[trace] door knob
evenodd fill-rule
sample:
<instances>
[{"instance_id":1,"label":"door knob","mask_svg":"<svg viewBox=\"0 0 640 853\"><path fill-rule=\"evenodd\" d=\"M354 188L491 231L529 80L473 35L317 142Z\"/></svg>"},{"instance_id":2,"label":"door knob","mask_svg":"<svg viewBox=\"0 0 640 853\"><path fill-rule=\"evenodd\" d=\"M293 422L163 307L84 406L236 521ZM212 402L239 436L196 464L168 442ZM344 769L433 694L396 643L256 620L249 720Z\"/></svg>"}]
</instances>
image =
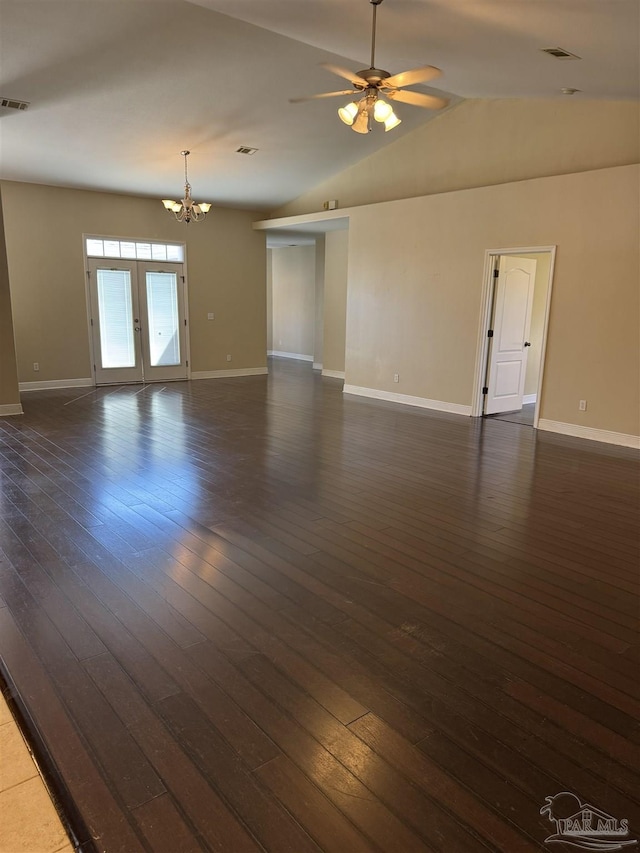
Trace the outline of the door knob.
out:
<instances>
[{"instance_id":1,"label":"door knob","mask_svg":"<svg viewBox=\"0 0 640 853\"><path fill-rule=\"evenodd\" d=\"M138 332L141 331L141 327L139 326L135 326L134 329L134 331Z\"/></svg>"},{"instance_id":2,"label":"door knob","mask_svg":"<svg viewBox=\"0 0 640 853\"><path fill-rule=\"evenodd\" d=\"M524 347L530 347L531 345L531 343L526 341L524 343Z\"/></svg>"}]
</instances>

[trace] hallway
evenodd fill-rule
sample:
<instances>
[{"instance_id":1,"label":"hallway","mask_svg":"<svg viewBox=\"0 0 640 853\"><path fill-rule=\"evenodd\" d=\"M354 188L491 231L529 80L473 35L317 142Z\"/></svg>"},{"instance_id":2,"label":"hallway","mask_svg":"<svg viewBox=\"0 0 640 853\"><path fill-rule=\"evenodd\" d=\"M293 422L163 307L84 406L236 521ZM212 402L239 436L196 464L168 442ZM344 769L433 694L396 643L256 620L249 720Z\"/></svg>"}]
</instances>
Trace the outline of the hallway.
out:
<instances>
[{"instance_id":1,"label":"hallway","mask_svg":"<svg viewBox=\"0 0 640 853\"><path fill-rule=\"evenodd\" d=\"M638 736L638 454L632 450L535 431L495 419L474 419L342 395L342 381L320 377L305 363L274 360L268 376L148 385L41 391L23 395L24 416L0 419L0 643L3 671L30 729L37 732L42 758L84 851L178 853L197 851L293 853L541 851L557 826L539 812L546 799L564 791L630 824L630 838L640 836Z\"/></svg>"}]
</instances>

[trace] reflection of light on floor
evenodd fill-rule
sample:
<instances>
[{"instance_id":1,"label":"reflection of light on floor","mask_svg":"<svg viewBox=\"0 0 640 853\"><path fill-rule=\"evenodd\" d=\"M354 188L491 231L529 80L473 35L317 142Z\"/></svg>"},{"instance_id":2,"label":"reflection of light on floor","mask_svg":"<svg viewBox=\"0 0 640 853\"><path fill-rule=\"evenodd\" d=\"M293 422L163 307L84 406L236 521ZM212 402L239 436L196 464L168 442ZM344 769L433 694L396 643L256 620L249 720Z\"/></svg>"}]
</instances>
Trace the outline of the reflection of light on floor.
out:
<instances>
[{"instance_id":1,"label":"reflection of light on floor","mask_svg":"<svg viewBox=\"0 0 640 853\"><path fill-rule=\"evenodd\" d=\"M153 482L161 490L174 484L196 502L200 494L197 469L186 445L182 395L173 394L166 386L156 384L143 386L132 385L120 388L104 397L99 403L102 411L103 425L100 434L103 452L108 461L110 470L117 475L118 481L143 477L147 489ZM123 437L127 439L123 450Z\"/></svg>"},{"instance_id":2,"label":"reflection of light on floor","mask_svg":"<svg viewBox=\"0 0 640 853\"><path fill-rule=\"evenodd\" d=\"M151 432L152 448L155 458L169 458L175 461L186 455L183 403L182 395L174 395L167 389L154 389L150 396L150 410L151 418L149 424Z\"/></svg>"}]
</instances>

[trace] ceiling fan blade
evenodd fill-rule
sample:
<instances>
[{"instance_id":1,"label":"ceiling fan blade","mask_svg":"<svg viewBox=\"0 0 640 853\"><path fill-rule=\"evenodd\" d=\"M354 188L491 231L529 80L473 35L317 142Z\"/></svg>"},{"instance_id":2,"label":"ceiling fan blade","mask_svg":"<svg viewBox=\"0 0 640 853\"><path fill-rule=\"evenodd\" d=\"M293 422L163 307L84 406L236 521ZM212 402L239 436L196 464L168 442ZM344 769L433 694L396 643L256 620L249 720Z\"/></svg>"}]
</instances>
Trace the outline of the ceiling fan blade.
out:
<instances>
[{"instance_id":1,"label":"ceiling fan blade","mask_svg":"<svg viewBox=\"0 0 640 853\"><path fill-rule=\"evenodd\" d=\"M355 86L362 86L366 87L368 85L366 80L350 70L328 63L321 63L321 67L349 81Z\"/></svg>"},{"instance_id":2,"label":"ceiling fan blade","mask_svg":"<svg viewBox=\"0 0 640 853\"><path fill-rule=\"evenodd\" d=\"M383 80L381 85L385 88L389 86L399 88L429 81L441 76L441 70L433 66L426 65L421 67L396 74Z\"/></svg>"},{"instance_id":3,"label":"ceiling fan blade","mask_svg":"<svg viewBox=\"0 0 640 853\"><path fill-rule=\"evenodd\" d=\"M311 100L339 96L361 94L351 89L349 90L337 91L312 95L289 99L289 103L299 103Z\"/></svg>"},{"instance_id":4,"label":"ceiling fan blade","mask_svg":"<svg viewBox=\"0 0 640 853\"><path fill-rule=\"evenodd\" d=\"M391 92L385 92L385 96L393 100L429 109L440 109L448 105L449 99L426 94L419 93L411 91L398 90Z\"/></svg>"}]
</instances>

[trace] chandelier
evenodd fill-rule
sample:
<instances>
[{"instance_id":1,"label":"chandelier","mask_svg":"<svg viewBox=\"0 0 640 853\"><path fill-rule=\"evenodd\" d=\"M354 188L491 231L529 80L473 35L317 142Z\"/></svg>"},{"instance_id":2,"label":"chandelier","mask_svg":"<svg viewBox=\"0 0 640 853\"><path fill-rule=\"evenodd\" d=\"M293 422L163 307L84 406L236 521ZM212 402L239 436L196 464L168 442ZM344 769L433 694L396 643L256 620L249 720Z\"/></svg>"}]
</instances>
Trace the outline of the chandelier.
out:
<instances>
[{"instance_id":1,"label":"chandelier","mask_svg":"<svg viewBox=\"0 0 640 853\"><path fill-rule=\"evenodd\" d=\"M184 222L188 224L192 221L199 221L203 220L210 209L211 203L194 203L191 197L191 185L189 184L187 172L187 158L190 153L190 150L185 150L180 153L184 157L185 179L184 198L179 202L168 199L163 199L162 202L167 211L174 214L176 220Z\"/></svg>"}]
</instances>

